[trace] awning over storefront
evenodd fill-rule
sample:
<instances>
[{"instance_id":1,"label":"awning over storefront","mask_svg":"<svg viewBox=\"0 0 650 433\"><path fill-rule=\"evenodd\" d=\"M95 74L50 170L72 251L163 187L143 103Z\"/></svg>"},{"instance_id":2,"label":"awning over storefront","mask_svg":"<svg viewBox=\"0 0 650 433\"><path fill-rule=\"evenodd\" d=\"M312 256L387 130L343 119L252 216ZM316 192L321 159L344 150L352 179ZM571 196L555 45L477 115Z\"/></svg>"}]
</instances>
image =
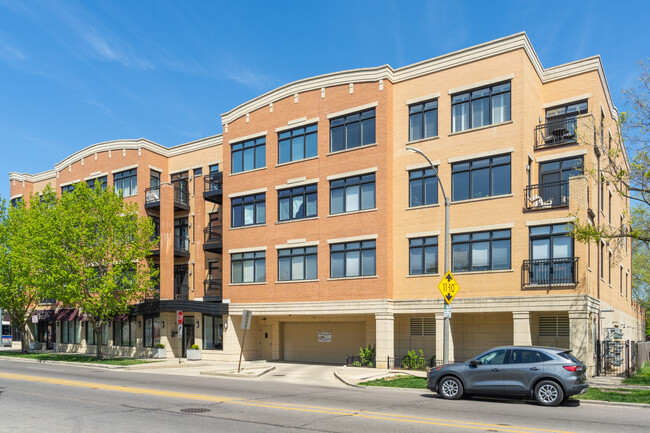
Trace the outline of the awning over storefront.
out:
<instances>
[{"instance_id":1,"label":"awning over storefront","mask_svg":"<svg viewBox=\"0 0 650 433\"><path fill-rule=\"evenodd\" d=\"M55 320L58 321L71 321L78 317L79 313L78 309L60 309L56 312L56 316Z\"/></svg>"},{"instance_id":2,"label":"awning over storefront","mask_svg":"<svg viewBox=\"0 0 650 433\"><path fill-rule=\"evenodd\" d=\"M57 312L54 310L37 310L33 311L32 316L37 314L39 318L39 322L43 321L45 322L56 321L57 319Z\"/></svg>"}]
</instances>

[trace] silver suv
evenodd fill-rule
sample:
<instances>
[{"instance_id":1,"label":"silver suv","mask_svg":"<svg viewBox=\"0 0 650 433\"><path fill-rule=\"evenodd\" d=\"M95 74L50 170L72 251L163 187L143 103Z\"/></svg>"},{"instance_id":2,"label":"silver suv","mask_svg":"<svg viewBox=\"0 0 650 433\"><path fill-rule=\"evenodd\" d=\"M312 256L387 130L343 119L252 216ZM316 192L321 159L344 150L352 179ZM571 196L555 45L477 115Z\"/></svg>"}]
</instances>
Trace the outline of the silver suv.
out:
<instances>
[{"instance_id":1,"label":"silver suv","mask_svg":"<svg viewBox=\"0 0 650 433\"><path fill-rule=\"evenodd\" d=\"M543 406L556 406L572 395L585 393L588 388L585 375L585 366L571 354L570 350L547 347L513 346L495 347L467 362L433 367L428 374L427 388L447 399L457 399L466 394L517 396L528 398L533 397Z\"/></svg>"}]
</instances>

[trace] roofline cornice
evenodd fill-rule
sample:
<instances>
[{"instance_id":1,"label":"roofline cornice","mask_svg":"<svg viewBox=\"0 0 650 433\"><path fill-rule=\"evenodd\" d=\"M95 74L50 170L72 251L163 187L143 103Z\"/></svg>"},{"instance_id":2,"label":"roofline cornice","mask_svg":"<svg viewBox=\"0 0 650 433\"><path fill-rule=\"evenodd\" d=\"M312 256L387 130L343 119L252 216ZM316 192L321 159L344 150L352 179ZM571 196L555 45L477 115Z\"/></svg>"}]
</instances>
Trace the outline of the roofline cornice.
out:
<instances>
[{"instance_id":1,"label":"roofline cornice","mask_svg":"<svg viewBox=\"0 0 650 433\"><path fill-rule=\"evenodd\" d=\"M376 67L342 71L299 80L282 86L244 103L221 115L222 124L228 124L245 115L280 100L298 93L357 82L370 82L384 79L395 83L415 78L520 49L525 51L540 79L544 83L569 77L596 70L599 74L612 116L617 119L619 114L613 103L600 58L596 56L546 69L544 69L526 33L523 32L508 36L396 69L388 65Z\"/></svg>"}]
</instances>

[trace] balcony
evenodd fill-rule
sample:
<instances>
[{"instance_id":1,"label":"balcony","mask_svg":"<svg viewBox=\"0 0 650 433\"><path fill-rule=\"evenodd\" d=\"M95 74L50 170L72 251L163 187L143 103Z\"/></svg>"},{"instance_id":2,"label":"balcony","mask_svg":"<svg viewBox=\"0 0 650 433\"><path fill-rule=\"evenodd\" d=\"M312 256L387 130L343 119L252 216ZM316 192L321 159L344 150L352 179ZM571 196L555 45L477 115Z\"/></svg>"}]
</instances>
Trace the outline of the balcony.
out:
<instances>
[{"instance_id":1,"label":"balcony","mask_svg":"<svg viewBox=\"0 0 650 433\"><path fill-rule=\"evenodd\" d=\"M223 172L215 172L204 176L204 193L203 195L205 200L218 204L222 204L223 184Z\"/></svg>"},{"instance_id":2,"label":"balcony","mask_svg":"<svg viewBox=\"0 0 650 433\"><path fill-rule=\"evenodd\" d=\"M160 208L160 186L156 186L154 187L150 187L145 189L145 208Z\"/></svg>"},{"instance_id":3,"label":"balcony","mask_svg":"<svg viewBox=\"0 0 650 433\"><path fill-rule=\"evenodd\" d=\"M187 285L178 285L174 287L174 299L177 300L189 300L189 286Z\"/></svg>"},{"instance_id":4,"label":"balcony","mask_svg":"<svg viewBox=\"0 0 650 433\"><path fill-rule=\"evenodd\" d=\"M218 279L210 277L210 278L204 280L204 286L205 290L204 301L211 302L220 302L223 300L222 281Z\"/></svg>"},{"instance_id":5,"label":"balcony","mask_svg":"<svg viewBox=\"0 0 650 433\"><path fill-rule=\"evenodd\" d=\"M204 243L203 247L204 251L209 252L220 254L222 253L222 226L209 226L204 229Z\"/></svg>"},{"instance_id":6,"label":"balcony","mask_svg":"<svg viewBox=\"0 0 650 433\"><path fill-rule=\"evenodd\" d=\"M186 189L177 185L174 185L174 207L176 211L187 211L190 209L189 204L189 191Z\"/></svg>"},{"instance_id":7,"label":"balcony","mask_svg":"<svg viewBox=\"0 0 650 433\"><path fill-rule=\"evenodd\" d=\"M524 288L540 288L565 286L573 286L577 285L577 273L578 257L570 257L566 258L529 260L524 260L522 267L522 284Z\"/></svg>"},{"instance_id":8,"label":"balcony","mask_svg":"<svg viewBox=\"0 0 650 433\"><path fill-rule=\"evenodd\" d=\"M538 210L565 207L569 207L569 181L561 181L535 185L530 185L525 188L524 200L525 200L524 208L527 210Z\"/></svg>"},{"instance_id":9,"label":"balcony","mask_svg":"<svg viewBox=\"0 0 650 433\"><path fill-rule=\"evenodd\" d=\"M548 123L536 126L535 131L535 148L542 148L577 143L579 119L576 117L570 117L552 121Z\"/></svg>"},{"instance_id":10,"label":"balcony","mask_svg":"<svg viewBox=\"0 0 650 433\"><path fill-rule=\"evenodd\" d=\"M189 250L189 236L174 236L174 257L190 257Z\"/></svg>"}]
</instances>

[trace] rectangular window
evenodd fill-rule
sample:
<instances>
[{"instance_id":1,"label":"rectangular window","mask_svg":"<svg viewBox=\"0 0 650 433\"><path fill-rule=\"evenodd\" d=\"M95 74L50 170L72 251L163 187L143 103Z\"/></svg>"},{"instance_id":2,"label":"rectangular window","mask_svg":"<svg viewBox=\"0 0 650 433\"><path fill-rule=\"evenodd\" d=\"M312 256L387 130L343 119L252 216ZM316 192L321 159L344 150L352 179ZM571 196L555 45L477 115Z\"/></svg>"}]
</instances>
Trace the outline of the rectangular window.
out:
<instances>
[{"instance_id":1,"label":"rectangular window","mask_svg":"<svg viewBox=\"0 0 650 433\"><path fill-rule=\"evenodd\" d=\"M22 197L18 197L10 200L11 206L15 208L21 203L22 203L23 198ZM43 197L41 194L41 201L43 201Z\"/></svg>"},{"instance_id":2,"label":"rectangular window","mask_svg":"<svg viewBox=\"0 0 650 433\"><path fill-rule=\"evenodd\" d=\"M62 193L65 193L74 191L75 188L73 184L69 184L71 185L62 186L61 189Z\"/></svg>"},{"instance_id":3,"label":"rectangular window","mask_svg":"<svg viewBox=\"0 0 650 433\"><path fill-rule=\"evenodd\" d=\"M161 324L160 317L146 317L144 321L144 347L156 347L160 342L160 338Z\"/></svg>"},{"instance_id":4,"label":"rectangular window","mask_svg":"<svg viewBox=\"0 0 650 433\"><path fill-rule=\"evenodd\" d=\"M435 318L431 317L411 317L410 320L410 336L436 336L436 329Z\"/></svg>"},{"instance_id":5,"label":"rectangular window","mask_svg":"<svg viewBox=\"0 0 650 433\"><path fill-rule=\"evenodd\" d=\"M417 238L409 239L409 275L434 274L438 274L438 240L435 236L433 237Z\"/></svg>"},{"instance_id":6,"label":"rectangular window","mask_svg":"<svg viewBox=\"0 0 650 433\"><path fill-rule=\"evenodd\" d=\"M375 208L375 173L370 174L334 180L330 182L330 214L337 214Z\"/></svg>"},{"instance_id":7,"label":"rectangular window","mask_svg":"<svg viewBox=\"0 0 650 433\"><path fill-rule=\"evenodd\" d=\"M160 176L161 176L160 172L154 170L150 170L150 187L153 188L159 188L160 186Z\"/></svg>"},{"instance_id":8,"label":"rectangular window","mask_svg":"<svg viewBox=\"0 0 650 433\"><path fill-rule=\"evenodd\" d=\"M316 217L317 215L317 184L287 189L278 190L278 220L283 221Z\"/></svg>"},{"instance_id":9,"label":"rectangular window","mask_svg":"<svg viewBox=\"0 0 650 433\"><path fill-rule=\"evenodd\" d=\"M317 125L315 124L306 127L302 127L278 133L278 163L282 164L287 162L300 160L317 156Z\"/></svg>"},{"instance_id":10,"label":"rectangular window","mask_svg":"<svg viewBox=\"0 0 650 433\"><path fill-rule=\"evenodd\" d=\"M96 345L97 343L94 328L87 321L86 328L86 339L88 345ZM103 332L102 337L102 344L107 346L108 342L108 326L106 325Z\"/></svg>"},{"instance_id":11,"label":"rectangular window","mask_svg":"<svg viewBox=\"0 0 650 433\"><path fill-rule=\"evenodd\" d=\"M493 196L502 195L511 193L511 155L506 155L452 164L452 201L458 201Z\"/></svg>"},{"instance_id":12,"label":"rectangular window","mask_svg":"<svg viewBox=\"0 0 650 433\"><path fill-rule=\"evenodd\" d=\"M560 284L576 282L574 259L574 245L573 240L569 235L572 226L565 224L558 224L546 226L536 226L530 228L530 243L529 247L530 255L529 275L531 284Z\"/></svg>"},{"instance_id":13,"label":"rectangular window","mask_svg":"<svg viewBox=\"0 0 650 433\"><path fill-rule=\"evenodd\" d=\"M375 144L375 108L368 110L336 118L330 120L330 152L335 152L367 145Z\"/></svg>"},{"instance_id":14,"label":"rectangular window","mask_svg":"<svg viewBox=\"0 0 650 433\"><path fill-rule=\"evenodd\" d=\"M376 275L376 241L371 241L353 242L330 245L330 278L336 278L347 277L370 276Z\"/></svg>"},{"instance_id":15,"label":"rectangular window","mask_svg":"<svg viewBox=\"0 0 650 433\"><path fill-rule=\"evenodd\" d=\"M608 283L611 287L612 281L612 253L613 252L609 251L608 258Z\"/></svg>"},{"instance_id":16,"label":"rectangular window","mask_svg":"<svg viewBox=\"0 0 650 433\"><path fill-rule=\"evenodd\" d=\"M231 223L231 227L239 227L266 223L265 222L265 193L260 194L231 198L231 213L232 214Z\"/></svg>"},{"instance_id":17,"label":"rectangular window","mask_svg":"<svg viewBox=\"0 0 650 433\"><path fill-rule=\"evenodd\" d=\"M452 235L451 243L452 251L452 271L478 271L507 269L511 269L511 232L509 228L505 230L478 232L464 234Z\"/></svg>"},{"instance_id":18,"label":"rectangular window","mask_svg":"<svg viewBox=\"0 0 650 433\"><path fill-rule=\"evenodd\" d=\"M621 265L620 269L619 282L619 287L620 295L623 296L623 268Z\"/></svg>"},{"instance_id":19,"label":"rectangular window","mask_svg":"<svg viewBox=\"0 0 650 433\"><path fill-rule=\"evenodd\" d=\"M117 191L121 191L124 197L135 195L137 194L137 169L133 169L114 174L114 189Z\"/></svg>"},{"instance_id":20,"label":"rectangular window","mask_svg":"<svg viewBox=\"0 0 650 433\"><path fill-rule=\"evenodd\" d=\"M310 280L317 279L317 246L312 247L285 249L278 250L278 281L305 280Z\"/></svg>"},{"instance_id":21,"label":"rectangular window","mask_svg":"<svg viewBox=\"0 0 650 433\"><path fill-rule=\"evenodd\" d=\"M94 189L97 184L97 186L101 185L101 189L104 190L107 188L107 176L104 176L86 181L87 184L90 189Z\"/></svg>"},{"instance_id":22,"label":"rectangular window","mask_svg":"<svg viewBox=\"0 0 650 433\"><path fill-rule=\"evenodd\" d=\"M629 273L626 272L625 277L625 296L627 300L628 298L628 281Z\"/></svg>"},{"instance_id":23,"label":"rectangular window","mask_svg":"<svg viewBox=\"0 0 650 433\"><path fill-rule=\"evenodd\" d=\"M604 280L604 252L605 244L601 242L600 247L600 278Z\"/></svg>"},{"instance_id":24,"label":"rectangular window","mask_svg":"<svg viewBox=\"0 0 650 433\"><path fill-rule=\"evenodd\" d=\"M414 207L434 204L438 204L438 181L433 169L429 168L427 169L422 169L409 171L409 207Z\"/></svg>"},{"instance_id":25,"label":"rectangular window","mask_svg":"<svg viewBox=\"0 0 650 433\"><path fill-rule=\"evenodd\" d=\"M262 282L266 281L265 270L265 251L261 251L257 252L252 252L231 254L231 283L243 283Z\"/></svg>"},{"instance_id":26,"label":"rectangular window","mask_svg":"<svg viewBox=\"0 0 650 433\"><path fill-rule=\"evenodd\" d=\"M193 194L196 194L196 179L200 177L202 177L202 168L197 168L193 170Z\"/></svg>"},{"instance_id":27,"label":"rectangular window","mask_svg":"<svg viewBox=\"0 0 650 433\"><path fill-rule=\"evenodd\" d=\"M208 350L223 350L223 332L224 328L223 323L223 316L215 316L203 315L203 349Z\"/></svg>"},{"instance_id":28,"label":"rectangular window","mask_svg":"<svg viewBox=\"0 0 650 433\"><path fill-rule=\"evenodd\" d=\"M609 223L611 226L612 218L612 195L611 190L608 195L608 217Z\"/></svg>"},{"instance_id":29,"label":"rectangular window","mask_svg":"<svg viewBox=\"0 0 650 433\"><path fill-rule=\"evenodd\" d=\"M426 138L434 137L438 135L438 104L437 100L433 100L409 106L409 141L414 141Z\"/></svg>"},{"instance_id":30,"label":"rectangular window","mask_svg":"<svg viewBox=\"0 0 650 433\"><path fill-rule=\"evenodd\" d=\"M266 166L265 155L265 137L261 137L237 143L231 145L231 156L232 160L231 171L233 173L237 173L265 167Z\"/></svg>"},{"instance_id":31,"label":"rectangular window","mask_svg":"<svg viewBox=\"0 0 650 433\"><path fill-rule=\"evenodd\" d=\"M112 322L113 328L113 345L118 346L132 346L136 343L131 338L131 328L134 323L128 319L124 321L118 321Z\"/></svg>"},{"instance_id":32,"label":"rectangular window","mask_svg":"<svg viewBox=\"0 0 650 433\"><path fill-rule=\"evenodd\" d=\"M486 125L495 124L511 120L511 87L510 82L495 85L458 94L452 96L452 132L457 132Z\"/></svg>"}]
</instances>

